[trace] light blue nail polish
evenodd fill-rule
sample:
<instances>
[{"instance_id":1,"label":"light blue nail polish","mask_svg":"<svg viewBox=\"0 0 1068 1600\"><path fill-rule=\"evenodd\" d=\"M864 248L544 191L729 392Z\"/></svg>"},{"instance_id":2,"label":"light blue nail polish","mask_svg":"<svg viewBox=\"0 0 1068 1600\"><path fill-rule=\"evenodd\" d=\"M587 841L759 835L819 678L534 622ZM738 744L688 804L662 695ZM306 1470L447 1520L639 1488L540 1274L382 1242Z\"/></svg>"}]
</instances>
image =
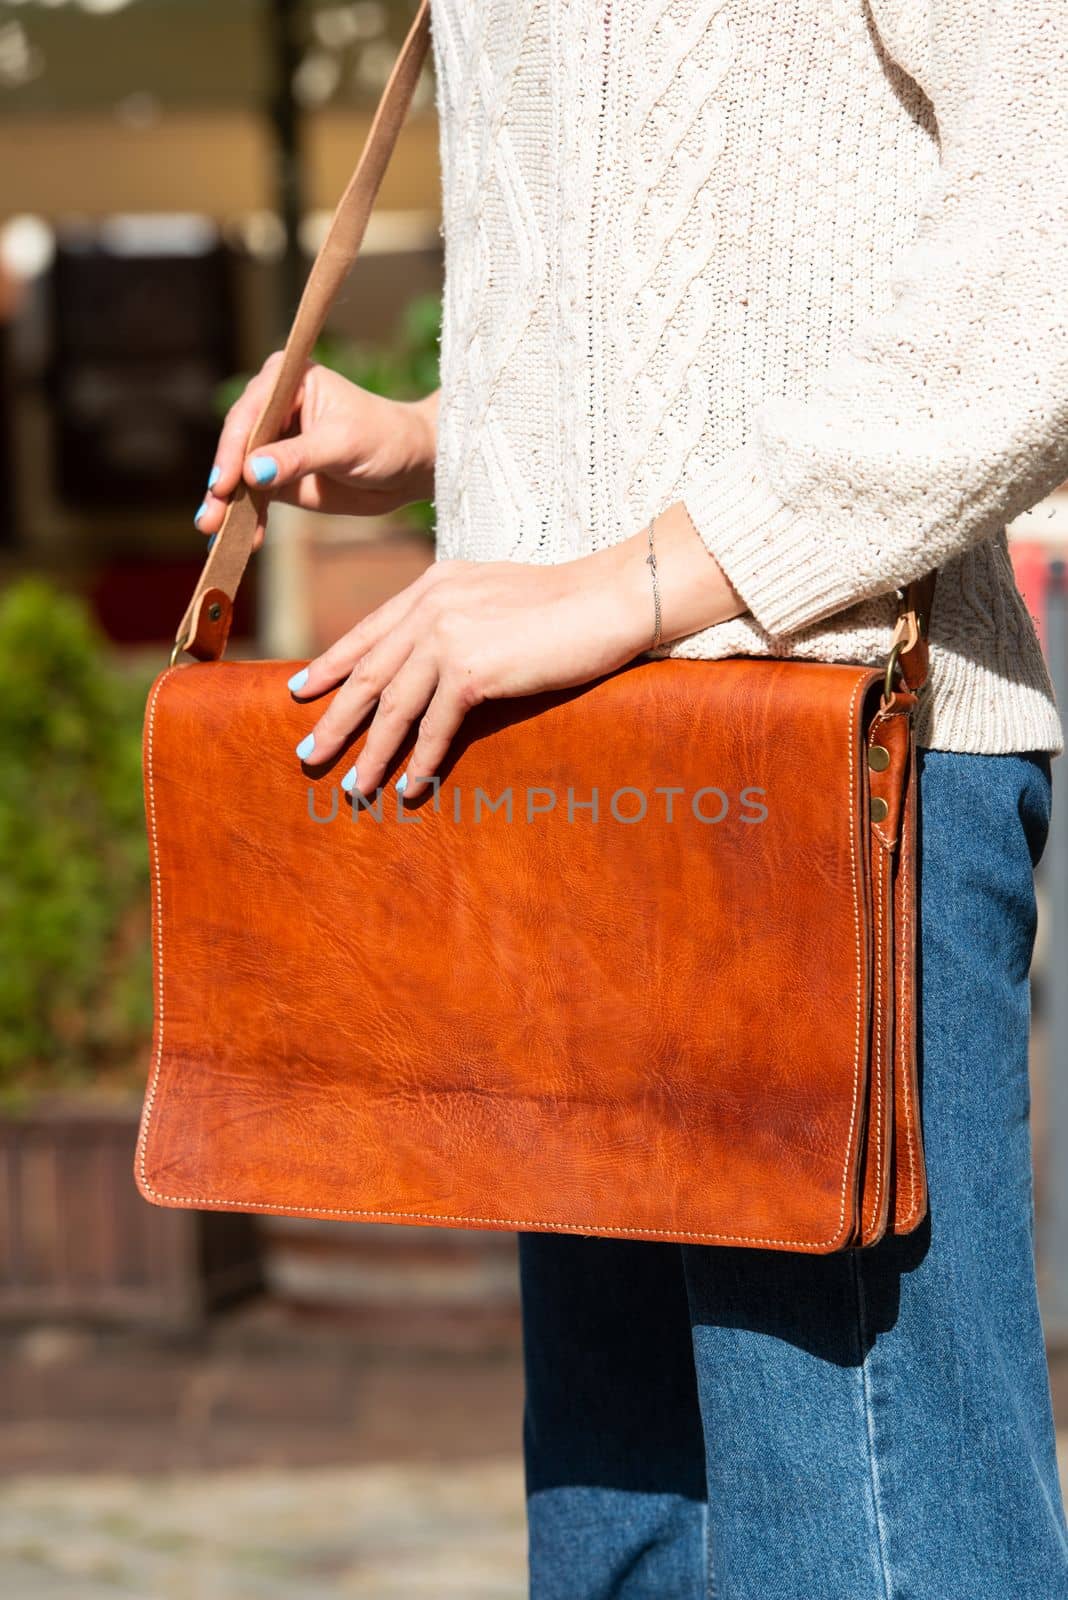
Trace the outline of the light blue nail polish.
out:
<instances>
[{"instance_id":1,"label":"light blue nail polish","mask_svg":"<svg viewBox=\"0 0 1068 1600\"><path fill-rule=\"evenodd\" d=\"M296 747L296 753L301 762L306 760L313 754L315 747L315 738L314 733L310 733L300 741Z\"/></svg>"},{"instance_id":2,"label":"light blue nail polish","mask_svg":"<svg viewBox=\"0 0 1068 1600\"><path fill-rule=\"evenodd\" d=\"M218 481L221 474L221 469L216 465L212 467L207 483L208 490L213 488Z\"/></svg>"},{"instance_id":3,"label":"light blue nail polish","mask_svg":"<svg viewBox=\"0 0 1068 1600\"><path fill-rule=\"evenodd\" d=\"M217 534L213 534L208 538L206 547L209 554L217 538Z\"/></svg>"},{"instance_id":4,"label":"light blue nail polish","mask_svg":"<svg viewBox=\"0 0 1068 1600\"><path fill-rule=\"evenodd\" d=\"M275 459L268 455L255 456L250 460L254 478L259 485L266 485L272 482L278 473L278 465Z\"/></svg>"},{"instance_id":5,"label":"light blue nail polish","mask_svg":"<svg viewBox=\"0 0 1068 1600\"><path fill-rule=\"evenodd\" d=\"M353 765L340 781L342 789L347 793L351 793L357 785L357 768Z\"/></svg>"},{"instance_id":6,"label":"light blue nail polish","mask_svg":"<svg viewBox=\"0 0 1068 1600\"><path fill-rule=\"evenodd\" d=\"M294 674L288 681L288 687L292 692L297 692L303 688L307 682L309 677L309 668L303 668Z\"/></svg>"},{"instance_id":7,"label":"light blue nail polish","mask_svg":"<svg viewBox=\"0 0 1068 1600\"><path fill-rule=\"evenodd\" d=\"M406 771L397 781L396 786L396 791L399 795L403 795L406 791L408 787L409 779Z\"/></svg>"},{"instance_id":8,"label":"light blue nail polish","mask_svg":"<svg viewBox=\"0 0 1068 1600\"><path fill-rule=\"evenodd\" d=\"M199 524L200 519L207 509L207 502L203 501L194 515L194 524Z\"/></svg>"}]
</instances>

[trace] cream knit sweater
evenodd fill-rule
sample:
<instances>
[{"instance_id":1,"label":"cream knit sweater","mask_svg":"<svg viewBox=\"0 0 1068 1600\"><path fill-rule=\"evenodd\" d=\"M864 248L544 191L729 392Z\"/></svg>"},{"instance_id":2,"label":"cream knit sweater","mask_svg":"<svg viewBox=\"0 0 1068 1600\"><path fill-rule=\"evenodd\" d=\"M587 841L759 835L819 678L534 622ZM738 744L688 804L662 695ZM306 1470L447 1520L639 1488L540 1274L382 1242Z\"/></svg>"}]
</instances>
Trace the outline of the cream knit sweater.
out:
<instances>
[{"instance_id":1,"label":"cream knit sweater","mask_svg":"<svg viewBox=\"0 0 1068 1600\"><path fill-rule=\"evenodd\" d=\"M440 555L553 563L617 542L680 497L749 611L669 646L670 655L772 654L879 662L888 648L894 587L938 565L930 679L918 735L930 747L980 752L1060 748L1061 731L1039 645L1012 577L1003 526L1068 476L1068 0L732 0L433 0L432 21L442 159L445 290L436 492Z\"/></svg>"}]
</instances>

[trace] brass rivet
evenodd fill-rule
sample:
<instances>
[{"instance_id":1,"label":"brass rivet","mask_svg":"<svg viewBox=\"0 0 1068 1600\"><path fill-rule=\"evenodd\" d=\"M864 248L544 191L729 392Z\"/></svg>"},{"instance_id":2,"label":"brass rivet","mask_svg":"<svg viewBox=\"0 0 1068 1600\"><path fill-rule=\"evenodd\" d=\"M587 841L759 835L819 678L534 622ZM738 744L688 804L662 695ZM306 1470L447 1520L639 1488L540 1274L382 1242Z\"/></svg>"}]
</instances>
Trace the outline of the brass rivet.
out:
<instances>
[{"instance_id":1,"label":"brass rivet","mask_svg":"<svg viewBox=\"0 0 1068 1600\"><path fill-rule=\"evenodd\" d=\"M884 821L887 818L889 809L887 802L882 797L875 797L871 799L870 810L871 820L876 823Z\"/></svg>"},{"instance_id":2,"label":"brass rivet","mask_svg":"<svg viewBox=\"0 0 1068 1600\"><path fill-rule=\"evenodd\" d=\"M222 613L222 608L220 603L216 602L210 605L208 609L208 618L214 624L220 620Z\"/></svg>"},{"instance_id":3,"label":"brass rivet","mask_svg":"<svg viewBox=\"0 0 1068 1600\"><path fill-rule=\"evenodd\" d=\"M880 745L872 745L868 752L868 764L871 770L879 772L886 770L890 763L890 755L888 750Z\"/></svg>"}]
</instances>

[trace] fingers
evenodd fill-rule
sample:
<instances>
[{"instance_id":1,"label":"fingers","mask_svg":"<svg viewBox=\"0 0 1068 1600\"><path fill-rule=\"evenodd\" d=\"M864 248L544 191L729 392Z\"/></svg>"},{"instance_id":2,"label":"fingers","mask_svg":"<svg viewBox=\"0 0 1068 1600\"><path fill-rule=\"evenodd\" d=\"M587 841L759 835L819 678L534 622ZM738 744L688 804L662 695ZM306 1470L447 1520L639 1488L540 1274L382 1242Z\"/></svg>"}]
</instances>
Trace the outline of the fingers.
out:
<instances>
[{"instance_id":1,"label":"fingers","mask_svg":"<svg viewBox=\"0 0 1068 1600\"><path fill-rule=\"evenodd\" d=\"M301 760L317 765L331 761L367 717L383 694L389 703L389 687L411 653L410 644L394 633L389 635L374 649L362 656L325 708L309 733L297 744L296 753Z\"/></svg>"},{"instance_id":2,"label":"fingers","mask_svg":"<svg viewBox=\"0 0 1068 1600\"><path fill-rule=\"evenodd\" d=\"M344 426L334 420L319 422L292 437L264 444L244 460L241 475L250 487L268 489L273 492L291 485L312 473L328 471L339 466L350 444Z\"/></svg>"},{"instance_id":3,"label":"fingers","mask_svg":"<svg viewBox=\"0 0 1068 1600\"><path fill-rule=\"evenodd\" d=\"M259 373L254 376L227 413L221 433L215 459L219 472L216 488L221 498L231 494L241 479L249 438L275 380L282 358L282 352L276 350L265 362Z\"/></svg>"},{"instance_id":4,"label":"fingers","mask_svg":"<svg viewBox=\"0 0 1068 1600\"><path fill-rule=\"evenodd\" d=\"M208 536L208 549L210 550L216 536L223 526L228 510L232 502L228 500L219 500L208 493L194 518L194 522L199 531ZM251 549L258 550L264 541L266 524L258 514Z\"/></svg>"},{"instance_id":5,"label":"fingers","mask_svg":"<svg viewBox=\"0 0 1068 1600\"><path fill-rule=\"evenodd\" d=\"M423 607L430 591L441 579L432 565L424 574L370 613L325 651L290 679L289 688L300 700L311 699L333 687L353 671L357 663L391 633L397 635L398 660L403 660L429 624Z\"/></svg>"},{"instance_id":6,"label":"fingers","mask_svg":"<svg viewBox=\"0 0 1068 1600\"><path fill-rule=\"evenodd\" d=\"M463 698L450 683L440 680L420 720L418 735L405 772L398 781L397 788L409 800L417 798L428 788L431 779L439 776L448 750L463 720L466 709ZM364 763L361 759L361 780Z\"/></svg>"},{"instance_id":7,"label":"fingers","mask_svg":"<svg viewBox=\"0 0 1068 1600\"><path fill-rule=\"evenodd\" d=\"M466 564L435 563L422 577L369 616L289 681L290 692L303 699L321 693L345 679L318 721L295 748L298 759L318 765L332 760L374 709L358 762L341 776L342 788L374 794L415 721L420 727L407 771L398 779L397 792L417 798L436 774L467 711L483 697L467 654L455 650L457 629L466 638L470 621L450 606L451 580Z\"/></svg>"},{"instance_id":8,"label":"fingers","mask_svg":"<svg viewBox=\"0 0 1068 1600\"><path fill-rule=\"evenodd\" d=\"M424 710L434 693L437 683L436 665L430 651L412 652L398 672L384 687L357 762L341 779L342 787L349 792L358 789L365 794L373 794L382 783L390 763L412 725ZM403 774L397 784L397 793L406 793L407 783Z\"/></svg>"},{"instance_id":9,"label":"fingers","mask_svg":"<svg viewBox=\"0 0 1068 1600\"><path fill-rule=\"evenodd\" d=\"M275 351L265 362L260 371L249 382L242 393L230 408L224 422L204 499L194 517L195 524L201 532L210 535L218 532L224 518L227 500L242 479L249 438L277 375L277 369L282 359L282 351ZM294 403L299 404L299 392ZM255 477L250 482L255 485Z\"/></svg>"},{"instance_id":10,"label":"fingers","mask_svg":"<svg viewBox=\"0 0 1068 1600\"><path fill-rule=\"evenodd\" d=\"M207 536L212 537L217 533L225 516L227 501L219 496L223 494L221 489L216 493L220 481L218 468L213 466L209 475L203 498L193 517L194 524L198 531Z\"/></svg>"}]
</instances>

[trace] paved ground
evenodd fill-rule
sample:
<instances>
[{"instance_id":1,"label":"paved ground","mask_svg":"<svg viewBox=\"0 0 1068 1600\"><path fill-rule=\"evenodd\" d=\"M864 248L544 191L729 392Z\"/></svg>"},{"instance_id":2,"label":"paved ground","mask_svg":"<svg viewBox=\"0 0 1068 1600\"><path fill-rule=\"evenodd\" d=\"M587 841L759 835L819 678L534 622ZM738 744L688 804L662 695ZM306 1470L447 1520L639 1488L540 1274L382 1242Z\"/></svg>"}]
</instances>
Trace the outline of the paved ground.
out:
<instances>
[{"instance_id":1,"label":"paved ground","mask_svg":"<svg viewBox=\"0 0 1068 1600\"><path fill-rule=\"evenodd\" d=\"M264 1305L219 1322L195 1340L41 1329L0 1341L0 1594L11 1600L385 1600L518 1600L524 1593L525 1552L519 1446L521 1390L517 1325L509 1316L450 1324L445 1313L365 1324L295 1321Z\"/></svg>"},{"instance_id":2,"label":"paved ground","mask_svg":"<svg viewBox=\"0 0 1068 1600\"><path fill-rule=\"evenodd\" d=\"M388 1339L372 1327L294 1325L257 1311L213 1325L208 1335L188 1341L41 1331L0 1341L0 1594L11 1600L455 1600L520 1600L525 1593L522 1488L518 1451L522 1388L516 1328L506 1320L450 1331L438 1317ZM1063 1361L1053 1374L1062 1420L1068 1420Z\"/></svg>"},{"instance_id":3,"label":"paved ground","mask_svg":"<svg viewBox=\"0 0 1068 1600\"><path fill-rule=\"evenodd\" d=\"M520 1600L525 1593L522 1494L518 1464L505 1460L445 1468L407 1466L285 1471L254 1470L163 1477L33 1477L12 1481L0 1496L0 1590L12 1600L345 1600Z\"/></svg>"}]
</instances>

